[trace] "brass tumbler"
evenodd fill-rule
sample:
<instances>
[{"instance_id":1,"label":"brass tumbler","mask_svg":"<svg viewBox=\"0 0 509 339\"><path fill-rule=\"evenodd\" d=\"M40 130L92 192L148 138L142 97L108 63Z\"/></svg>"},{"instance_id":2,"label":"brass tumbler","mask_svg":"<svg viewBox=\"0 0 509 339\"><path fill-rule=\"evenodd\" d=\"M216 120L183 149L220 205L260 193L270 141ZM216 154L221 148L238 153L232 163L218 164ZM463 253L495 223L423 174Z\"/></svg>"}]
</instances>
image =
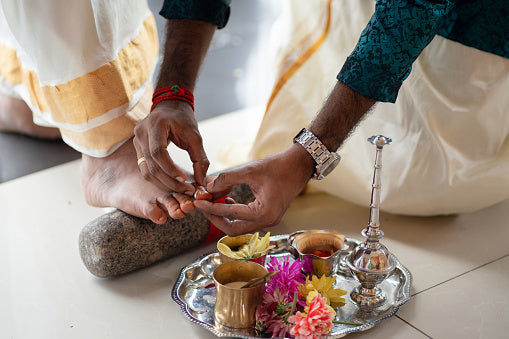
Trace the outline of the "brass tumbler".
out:
<instances>
[{"instance_id":1,"label":"brass tumbler","mask_svg":"<svg viewBox=\"0 0 509 339\"><path fill-rule=\"evenodd\" d=\"M290 251L295 257L300 259L303 265L303 269L306 275L315 275L319 278L323 275L330 276L334 274L338 271L339 262L346 244L345 238L341 233L331 230L308 230L306 231L300 231L292 233L288 238L288 242L290 246ZM331 254L320 256L312 254L317 251L327 252Z\"/></svg>"},{"instance_id":2,"label":"brass tumbler","mask_svg":"<svg viewBox=\"0 0 509 339\"><path fill-rule=\"evenodd\" d=\"M236 329L248 328L254 326L256 307L261 303L264 292L265 284L260 285L248 288L238 288L239 282L246 282L254 278L262 277L268 273L266 268L254 262L242 260L236 260L223 263L216 267L213 273L213 277L216 289L216 301L214 309L214 316L216 323L223 326Z\"/></svg>"}]
</instances>

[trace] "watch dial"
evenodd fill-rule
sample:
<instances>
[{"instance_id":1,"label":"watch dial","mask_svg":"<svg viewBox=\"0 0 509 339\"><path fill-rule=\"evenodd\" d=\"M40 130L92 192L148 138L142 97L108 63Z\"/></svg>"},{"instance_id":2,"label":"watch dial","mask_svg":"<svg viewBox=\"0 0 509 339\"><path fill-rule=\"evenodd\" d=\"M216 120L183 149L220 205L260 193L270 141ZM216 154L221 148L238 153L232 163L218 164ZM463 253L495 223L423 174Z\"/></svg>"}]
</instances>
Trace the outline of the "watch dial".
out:
<instances>
[{"instance_id":1,"label":"watch dial","mask_svg":"<svg viewBox=\"0 0 509 339\"><path fill-rule=\"evenodd\" d=\"M340 160L339 156L338 158L334 159L334 161L328 166L324 169L322 173L321 173L324 178L326 176L335 169L340 161Z\"/></svg>"}]
</instances>

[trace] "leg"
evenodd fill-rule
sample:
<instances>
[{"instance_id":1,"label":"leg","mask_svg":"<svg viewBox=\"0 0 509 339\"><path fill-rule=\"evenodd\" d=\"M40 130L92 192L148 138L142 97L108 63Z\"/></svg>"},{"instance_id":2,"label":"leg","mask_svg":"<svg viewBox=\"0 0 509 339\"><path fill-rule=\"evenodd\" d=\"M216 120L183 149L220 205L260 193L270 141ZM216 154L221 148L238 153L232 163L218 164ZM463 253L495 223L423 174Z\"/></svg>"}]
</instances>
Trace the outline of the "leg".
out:
<instances>
[{"instance_id":1,"label":"leg","mask_svg":"<svg viewBox=\"0 0 509 339\"><path fill-rule=\"evenodd\" d=\"M5 95L5 94L0 93L0 131L18 133L42 139L60 139L60 131L56 128L45 127L36 125L33 121L32 113L30 109L23 100Z\"/></svg>"}]
</instances>

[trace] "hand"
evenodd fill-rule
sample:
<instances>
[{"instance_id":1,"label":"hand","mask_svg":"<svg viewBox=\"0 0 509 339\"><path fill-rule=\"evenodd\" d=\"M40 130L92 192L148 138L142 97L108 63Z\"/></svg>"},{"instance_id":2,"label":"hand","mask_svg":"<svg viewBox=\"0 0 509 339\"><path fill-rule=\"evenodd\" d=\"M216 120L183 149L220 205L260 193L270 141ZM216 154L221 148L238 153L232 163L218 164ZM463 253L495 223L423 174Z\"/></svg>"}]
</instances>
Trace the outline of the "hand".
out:
<instances>
[{"instance_id":1,"label":"hand","mask_svg":"<svg viewBox=\"0 0 509 339\"><path fill-rule=\"evenodd\" d=\"M188 174L189 179L196 188L195 192L194 197L185 194L174 192L168 194L162 198L158 198L158 204L162 209L166 211L167 215L174 219L180 219L184 218L188 214L193 213L195 210L194 201L201 199L212 199L212 195L205 190L203 186L197 185L194 181L193 174ZM205 180L208 183L212 181L215 177L206 177ZM163 223L166 221L165 219Z\"/></svg>"},{"instance_id":2,"label":"hand","mask_svg":"<svg viewBox=\"0 0 509 339\"><path fill-rule=\"evenodd\" d=\"M138 165L144 178L162 189L192 195L194 191L194 186L186 181L187 176L179 167L175 165L167 150L167 146L172 142L178 147L187 151L193 164L194 176L197 183L204 185L206 172L209 166L209 162L203 147L202 140L192 108L188 103L178 100L167 100L159 103L149 115L135 127L134 144L138 158L143 157L147 160Z\"/></svg>"},{"instance_id":3,"label":"hand","mask_svg":"<svg viewBox=\"0 0 509 339\"><path fill-rule=\"evenodd\" d=\"M193 202L214 225L229 235L238 235L268 227L277 225L292 201L302 190L310 178L314 169L314 161L300 145L295 145L283 152L270 155L241 167L221 173L215 180L208 184L207 190L216 197L226 194L237 184L248 184L256 199L247 205L235 203L231 198L226 200L226 204L219 204L202 200Z\"/></svg>"}]
</instances>

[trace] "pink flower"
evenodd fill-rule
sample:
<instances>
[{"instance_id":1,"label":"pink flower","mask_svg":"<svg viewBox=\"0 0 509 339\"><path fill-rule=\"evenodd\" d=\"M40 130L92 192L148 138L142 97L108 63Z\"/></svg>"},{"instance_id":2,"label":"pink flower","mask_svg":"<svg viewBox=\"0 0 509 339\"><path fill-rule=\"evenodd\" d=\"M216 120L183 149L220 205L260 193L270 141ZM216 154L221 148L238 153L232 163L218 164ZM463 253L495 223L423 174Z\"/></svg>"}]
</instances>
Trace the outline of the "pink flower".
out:
<instances>
[{"instance_id":1,"label":"pink flower","mask_svg":"<svg viewBox=\"0 0 509 339\"><path fill-rule=\"evenodd\" d=\"M295 310L295 304L290 301L290 298L281 291L277 285L274 290L273 294L266 294L263 296L262 303L257 307L256 314L256 330L259 335L272 334L272 337L285 337L292 325L287 319Z\"/></svg>"},{"instance_id":2,"label":"pink flower","mask_svg":"<svg viewBox=\"0 0 509 339\"><path fill-rule=\"evenodd\" d=\"M298 285L305 283L305 275L301 272L302 264L299 260L295 260L291 265L289 257L284 257L282 264L276 257L272 257L270 261L267 265L267 269L269 272L274 271L279 271L279 273L273 276L269 281L266 286L265 292L269 294L273 294L276 286L288 297L290 298L290 302L293 301L294 292L298 292Z\"/></svg>"},{"instance_id":3,"label":"pink flower","mask_svg":"<svg viewBox=\"0 0 509 339\"><path fill-rule=\"evenodd\" d=\"M297 339L318 339L324 336L328 336L332 329L333 325L332 321L335 316L334 310L326 304L326 298L322 297L319 293L311 292L308 296L308 302L309 306L304 310L308 313L299 313L288 318L288 322L295 324L290 330L290 334L294 336Z\"/></svg>"}]
</instances>

